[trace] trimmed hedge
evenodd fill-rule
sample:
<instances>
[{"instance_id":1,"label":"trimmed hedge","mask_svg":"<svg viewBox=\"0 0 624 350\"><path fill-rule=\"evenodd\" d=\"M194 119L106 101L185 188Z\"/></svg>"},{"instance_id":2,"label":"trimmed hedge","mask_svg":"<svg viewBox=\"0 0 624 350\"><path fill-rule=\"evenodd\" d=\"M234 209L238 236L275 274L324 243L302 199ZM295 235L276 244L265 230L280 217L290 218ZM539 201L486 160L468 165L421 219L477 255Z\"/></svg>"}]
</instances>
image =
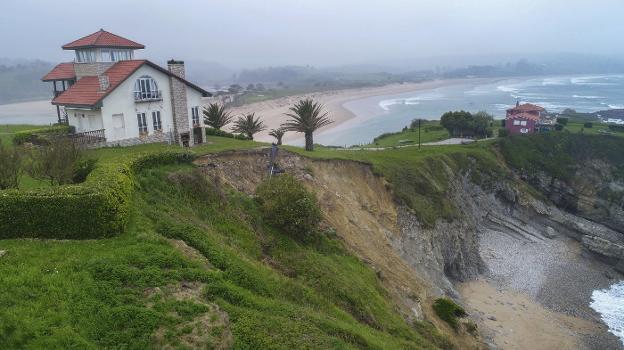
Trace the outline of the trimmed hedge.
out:
<instances>
[{"instance_id":1,"label":"trimmed hedge","mask_svg":"<svg viewBox=\"0 0 624 350\"><path fill-rule=\"evenodd\" d=\"M138 156L119 163L100 162L82 184L61 186L54 188L26 191L12 190L0 191L0 239L11 238L92 239L112 236L122 232L128 221L134 184L133 174L146 168L159 165L190 162L195 158L195 154L185 151L169 151Z\"/></svg>"},{"instance_id":2,"label":"trimmed hedge","mask_svg":"<svg viewBox=\"0 0 624 350\"><path fill-rule=\"evenodd\" d=\"M16 145L21 145L28 142L37 143L41 141L42 136L53 135L67 134L71 132L72 127L68 125L55 125L49 127L22 131L15 133L13 139L13 143Z\"/></svg>"}]
</instances>

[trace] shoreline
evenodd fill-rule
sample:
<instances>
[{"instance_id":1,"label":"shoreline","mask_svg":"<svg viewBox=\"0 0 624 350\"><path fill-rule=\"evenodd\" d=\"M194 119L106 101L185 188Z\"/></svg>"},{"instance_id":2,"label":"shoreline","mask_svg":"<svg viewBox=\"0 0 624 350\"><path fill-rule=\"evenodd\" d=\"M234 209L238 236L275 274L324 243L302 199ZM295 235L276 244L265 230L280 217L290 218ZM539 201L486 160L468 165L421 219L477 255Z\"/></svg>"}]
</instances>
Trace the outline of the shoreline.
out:
<instances>
[{"instance_id":1,"label":"shoreline","mask_svg":"<svg viewBox=\"0 0 624 350\"><path fill-rule=\"evenodd\" d=\"M289 118L285 114L292 105L302 98L312 98L324 105L325 109L334 123L319 130L316 135L338 129L347 122L353 123L357 120L369 119L375 116L372 112L365 115L357 115L344 105L349 102L374 97L384 98L382 97L414 92L420 92L455 85L459 85L467 83L489 83L506 79L505 78L472 78L433 80L418 83L390 84L384 86L325 91L291 96L248 104L230 109L234 116L254 112L262 118L268 129L258 134L255 140L269 142L275 141L267 134L271 129L276 128ZM287 133L282 141L289 144L302 139L302 135L295 133Z\"/></svg>"},{"instance_id":2,"label":"shoreline","mask_svg":"<svg viewBox=\"0 0 624 350\"><path fill-rule=\"evenodd\" d=\"M486 341L504 349L533 349L537 350L564 349L624 349L624 344L608 330L608 326L601 320L600 315L589 307L593 290L603 289L616 282L618 274L610 267L584 250L580 243L569 237L563 235L537 242L528 242L514 236L488 230L480 234L480 253L489 271L476 280L459 284L458 289L468 311L477 321Z\"/></svg>"}]
</instances>

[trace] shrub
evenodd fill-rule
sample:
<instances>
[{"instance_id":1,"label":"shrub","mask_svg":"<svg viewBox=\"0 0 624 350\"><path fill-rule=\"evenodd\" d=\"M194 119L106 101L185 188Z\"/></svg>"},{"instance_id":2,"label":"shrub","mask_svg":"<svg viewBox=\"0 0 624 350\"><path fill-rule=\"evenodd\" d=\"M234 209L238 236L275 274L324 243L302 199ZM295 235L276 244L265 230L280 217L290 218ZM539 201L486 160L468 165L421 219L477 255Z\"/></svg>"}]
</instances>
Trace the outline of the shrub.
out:
<instances>
[{"instance_id":1,"label":"shrub","mask_svg":"<svg viewBox=\"0 0 624 350\"><path fill-rule=\"evenodd\" d=\"M52 136L56 136L66 134L72 132L72 127L67 125L57 125L49 127L43 128L30 130L26 130L15 133L13 140L14 145L21 145L28 142L35 144L48 144L48 138Z\"/></svg>"},{"instance_id":2,"label":"shrub","mask_svg":"<svg viewBox=\"0 0 624 350\"><path fill-rule=\"evenodd\" d=\"M467 314L463 308L451 300L447 298L439 298L434 301L433 308L439 318L443 320L449 324L453 329L457 330L459 325L458 322L458 318L467 316Z\"/></svg>"},{"instance_id":3,"label":"shrub","mask_svg":"<svg viewBox=\"0 0 624 350\"><path fill-rule=\"evenodd\" d=\"M305 238L314 233L321 219L321 213L315 195L307 190L303 185L290 175L283 175L270 178L261 183L256 190L257 199L260 204L262 215L266 222L275 227L280 229L285 233L294 237Z\"/></svg>"},{"instance_id":4,"label":"shrub","mask_svg":"<svg viewBox=\"0 0 624 350\"><path fill-rule=\"evenodd\" d=\"M609 130L616 132L624 132L624 125L609 124L611 125L608 126Z\"/></svg>"},{"instance_id":5,"label":"shrub","mask_svg":"<svg viewBox=\"0 0 624 350\"><path fill-rule=\"evenodd\" d=\"M87 177L92 171L95 167L97 163L97 159L87 159L79 162L74 170L72 178L72 183L81 183L85 181Z\"/></svg>"},{"instance_id":6,"label":"shrub","mask_svg":"<svg viewBox=\"0 0 624 350\"><path fill-rule=\"evenodd\" d=\"M555 126L555 130L558 131L562 131L564 127L564 125L560 124L556 124Z\"/></svg>"},{"instance_id":7,"label":"shrub","mask_svg":"<svg viewBox=\"0 0 624 350\"><path fill-rule=\"evenodd\" d=\"M561 117L557 118L557 124L559 124L565 126L568 124L568 118L564 118Z\"/></svg>"},{"instance_id":8,"label":"shrub","mask_svg":"<svg viewBox=\"0 0 624 350\"><path fill-rule=\"evenodd\" d=\"M498 136L501 137L505 137L509 136L509 130L505 128L500 128L498 131Z\"/></svg>"},{"instance_id":9,"label":"shrub","mask_svg":"<svg viewBox=\"0 0 624 350\"><path fill-rule=\"evenodd\" d=\"M70 140L66 138L56 138L50 141L48 145L42 147L34 153L33 161L31 167L31 175L36 178L45 179L50 181L50 183L59 185L72 183L73 178L80 158L82 154L81 150Z\"/></svg>"},{"instance_id":10,"label":"shrub","mask_svg":"<svg viewBox=\"0 0 624 350\"><path fill-rule=\"evenodd\" d=\"M134 188L133 172L155 165L191 161L195 156L188 152L163 152L134 157L118 163L99 162L88 176L83 184L74 184L28 191L8 190L0 192L0 239L30 237L64 239L84 239L109 237L122 232L127 223L130 210L132 193Z\"/></svg>"},{"instance_id":11,"label":"shrub","mask_svg":"<svg viewBox=\"0 0 624 350\"><path fill-rule=\"evenodd\" d=\"M240 134L235 134L224 131L219 129L211 128L206 128L206 135L209 136L215 136L231 138L241 140L251 140L246 135Z\"/></svg>"},{"instance_id":12,"label":"shrub","mask_svg":"<svg viewBox=\"0 0 624 350\"><path fill-rule=\"evenodd\" d=\"M591 122L585 122L584 124L584 128L593 128L593 123Z\"/></svg>"},{"instance_id":13,"label":"shrub","mask_svg":"<svg viewBox=\"0 0 624 350\"><path fill-rule=\"evenodd\" d=\"M10 147L4 146L0 141L0 190L12 188L17 188L19 184L19 180L22 173L21 165L22 167L22 157L20 151L15 147L8 148Z\"/></svg>"}]
</instances>

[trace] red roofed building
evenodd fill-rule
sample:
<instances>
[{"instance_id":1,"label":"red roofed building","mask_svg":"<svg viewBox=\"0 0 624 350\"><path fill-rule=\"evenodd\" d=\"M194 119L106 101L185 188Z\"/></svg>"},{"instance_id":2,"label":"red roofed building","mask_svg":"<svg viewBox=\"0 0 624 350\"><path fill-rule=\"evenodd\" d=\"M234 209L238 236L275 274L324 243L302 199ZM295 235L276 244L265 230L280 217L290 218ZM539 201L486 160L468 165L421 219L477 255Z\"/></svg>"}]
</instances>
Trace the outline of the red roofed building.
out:
<instances>
[{"instance_id":1,"label":"red roofed building","mask_svg":"<svg viewBox=\"0 0 624 350\"><path fill-rule=\"evenodd\" d=\"M511 134L531 134L537 131L539 124L543 118L541 113L545 112L545 109L539 106L528 103L524 104L519 104L519 101L515 107L507 110L506 116L505 127L509 132Z\"/></svg>"},{"instance_id":2,"label":"red roofed building","mask_svg":"<svg viewBox=\"0 0 624 350\"><path fill-rule=\"evenodd\" d=\"M41 79L52 82L54 87L54 97L51 103L57 106L59 121L67 123L75 127L77 133L81 134L103 145L127 145L154 142L168 142L188 146L204 142L203 121L201 114L202 98L211 95L203 89L185 79L184 61L169 60L167 70L145 59L135 59L135 49L144 49L143 45L108 32L101 30L62 46L64 50L75 50L75 62L61 63Z\"/></svg>"}]
</instances>

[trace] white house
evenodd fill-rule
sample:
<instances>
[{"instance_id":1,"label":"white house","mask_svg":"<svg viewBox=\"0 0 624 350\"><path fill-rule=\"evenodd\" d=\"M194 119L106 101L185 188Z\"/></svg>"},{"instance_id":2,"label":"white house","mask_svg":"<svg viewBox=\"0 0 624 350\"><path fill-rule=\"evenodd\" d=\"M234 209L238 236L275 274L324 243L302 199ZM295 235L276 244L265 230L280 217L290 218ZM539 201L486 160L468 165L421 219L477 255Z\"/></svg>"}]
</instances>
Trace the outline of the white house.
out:
<instances>
[{"instance_id":1,"label":"white house","mask_svg":"<svg viewBox=\"0 0 624 350\"><path fill-rule=\"evenodd\" d=\"M605 121L605 122L611 124L624 125L624 120L620 119L610 118Z\"/></svg>"},{"instance_id":2,"label":"white house","mask_svg":"<svg viewBox=\"0 0 624 350\"><path fill-rule=\"evenodd\" d=\"M202 98L211 96L209 92L185 79L184 61L169 60L167 70L145 59L135 59L135 51L145 46L106 31L101 30L62 46L63 50L75 50L75 62L61 63L41 79L54 83L54 96L52 104L57 106L59 121L67 123L76 128L76 133L84 139L93 141L100 145L127 145L156 142L170 142L188 146L205 142L201 112Z\"/></svg>"}]
</instances>

